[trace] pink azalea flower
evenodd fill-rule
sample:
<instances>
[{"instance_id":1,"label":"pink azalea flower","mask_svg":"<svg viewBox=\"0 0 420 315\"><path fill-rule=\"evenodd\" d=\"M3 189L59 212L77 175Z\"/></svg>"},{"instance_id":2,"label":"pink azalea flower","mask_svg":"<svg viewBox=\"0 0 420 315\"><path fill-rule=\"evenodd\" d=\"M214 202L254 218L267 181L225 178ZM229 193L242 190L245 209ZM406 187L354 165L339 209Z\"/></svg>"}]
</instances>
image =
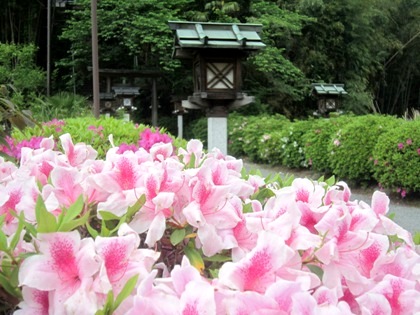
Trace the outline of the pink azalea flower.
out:
<instances>
[{"instance_id":1,"label":"pink azalea flower","mask_svg":"<svg viewBox=\"0 0 420 315\"><path fill-rule=\"evenodd\" d=\"M132 301L131 305L125 313L127 315L148 314L171 315L176 314L180 304L178 298L174 294L174 293L161 286L155 286L154 281L158 270L154 270L142 281L138 287L137 292Z\"/></svg>"},{"instance_id":2,"label":"pink azalea flower","mask_svg":"<svg viewBox=\"0 0 420 315\"><path fill-rule=\"evenodd\" d=\"M5 183L13 179L12 174L16 172L18 168L16 166L14 163L7 161L5 161L0 155L0 183Z\"/></svg>"},{"instance_id":3,"label":"pink azalea flower","mask_svg":"<svg viewBox=\"0 0 420 315\"><path fill-rule=\"evenodd\" d=\"M185 290L181 296L180 301L180 308L181 314L186 315L191 315L200 314L207 315L216 314L216 304L214 294L214 289L209 283L202 281L197 282L191 281L186 285Z\"/></svg>"},{"instance_id":4,"label":"pink azalea flower","mask_svg":"<svg viewBox=\"0 0 420 315\"><path fill-rule=\"evenodd\" d=\"M133 144L129 144L123 143L119 145L118 149L117 154L121 154L125 152L126 151L132 151L134 152L138 150L137 146Z\"/></svg>"},{"instance_id":5,"label":"pink azalea flower","mask_svg":"<svg viewBox=\"0 0 420 315\"><path fill-rule=\"evenodd\" d=\"M23 211L25 212L25 216L28 221L34 222L35 218L35 201L39 193L37 186L33 178L30 178L25 181L21 179L10 182L5 186L0 185L0 215L5 215L3 230L6 235L12 235L16 230L18 222L13 214L18 215Z\"/></svg>"},{"instance_id":6,"label":"pink azalea flower","mask_svg":"<svg viewBox=\"0 0 420 315\"><path fill-rule=\"evenodd\" d=\"M292 298L296 293L303 292L309 289L309 286L303 281L288 281L280 278L273 284L268 288L265 295L270 297L276 301L277 305L277 310L285 313L283 314L290 314L293 306L293 302Z\"/></svg>"},{"instance_id":7,"label":"pink azalea flower","mask_svg":"<svg viewBox=\"0 0 420 315\"><path fill-rule=\"evenodd\" d=\"M50 177L52 187L53 185L52 191L60 205L63 206L68 207L74 203L84 191L82 185L81 185L83 180L82 173L75 168L71 167L66 167L56 166L51 172ZM46 185L44 188L48 186Z\"/></svg>"},{"instance_id":8,"label":"pink azalea flower","mask_svg":"<svg viewBox=\"0 0 420 315\"><path fill-rule=\"evenodd\" d=\"M38 245L40 253L29 257L24 260L20 268L19 275L19 285L43 291L53 291L53 300L50 300L50 305L53 304L54 310L58 313L61 308L65 307L65 302L80 290L89 289L89 283L92 283L92 277L99 271L99 263L96 257L93 240L88 238L81 240L78 231L74 231L65 233L61 232L38 235L39 244ZM90 305L91 301L85 301L86 305ZM87 298L87 294L81 294Z\"/></svg>"},{"instance_id":9,"label":"pink azalea flower","mask_svg":"<svg viewBox=\"0 0 420 315\"><path fill-rule=\"evenodd\" d=\"M138 143L139 147L143 148L147 151L149 151L152 146L157 143L171 143L172 139L166 134L161 134L158 130L154 132L152 132L150 128L146 128L140 135L140 139Z\"/></svg>"},{"instance_id":10,"label":"pink azalea flower","mask_svg":"<svg viewBox=\"0 0 420 315\"><path fill-rule=\"evenodd\" d=\"M68 134L64 134L60 136L61 144L68 162L72 166L79 166L87 160L91 159L95 159L98 153L89 145L81 143L74 145L70 135Z\"/></svg>"},{"instance_id":11,"label":"pink azalea flower","mask_svg":"<svg viewBox=\"0 0 420 315\"><path fill-rule=\"evenodd\" d=\"M242 259L236 263L230 262L226 263L220 268L219 273L220 284L227 286L227 287L241 291L254 291L262 293L276 280L276 272L286 264L294 256L294 251L291 249L280 239L275 234L268 232L261 232L258 239L257 246Z\"/></svg>"},{"instance_id":12,"label":"pink azalea flower","mask_svg":"<svg viewBox=\"0 0 420 315\"><path fill-rule=\"evenodd\" d=\"M349 212L337 207L332 207L315 227L321 235L325 235L324 242L321 247L317 250L315 254L318 259L323 265L324 274L322 279L324 284L329 288L337 288L341 291L341 279L344 277L351 291L355 294L370 282L363 276L353 261L358 260L358 255L359 251L369 245L368 238L368 234L364 231L353 231L349 230L351 222L351 216Z\"/></svg>"},{"instance_id":13,"label":"pink azalea flower","mask_svg":"<svg viewBox=\"0 0 420 315\"><path fill-rule=\"evenodd\" d=\"M179 155L182 156L182 161L185 165L189 165L192 158L192 156L195 162L193 166L191 167L198 167L204 158L203 145L201 141L195 139L191 139L187 144L186 150L183 148L179 148Z\"/></svg>"},{"instance_id":14,"label":"pink azalea flower","mask_svg":"<svg viewBox=\"0 0 420 315\"><path fill-rule=\"evenodd\" d=\"M101 267L97 284L101 289L99 290L105 294L112 289L117 296L127 281L136 274L139 275L139 282L148 276L151 270L153 265L159 257L160 254L151 250L143 249L138 249L140 242L138 234L131 229L124 223L119 230L119 236L115 237L96 237L95 242L95 247L99 257L102 259L101 263Z\"/></svg>"},{"instance_id":15,"label":"pink azalea flower","mask_svg":"<svg viewBox=\"0 0 420 315\"><path fill-rule=\"evenodd\" d=\"M409 314L414 314L420 311L420 303L418 303L420 297L420 293L416 288L416 282L393 276L394 275L386 275L382 281L369 291L356 299L360 306L361 310L367 313L381 312L383 314Z\"/></svg>"},{"instance_id":16,"label":"pink azalea flower","mask_svg":"<svg viewBox=\"0 0 420 315\"><path fill-rule=\"evenodd\" d=\"M398 143L398 149L401 150L404 148L404 144L402 143Z\"/></svg>"},{"instance_id":17,"label":"pink azalea flower","mask_svg":"<svg viewBox=\"0 0 420 315\"><path fill-rule=\"evenodd\" d=\"M21 308L13 313L19 315L40 315L49 314L50 307L49 296L50 295L49 291L43 291L28 287L24 286L22 290L23 301L19 303L18 307Z\"/></svg>"},{"instance_id":18,"label":"pink azalea flower","mask_svg":"<svg viewBox=\"0 0 420 315\"><path fill-rule=\"evenodd\" d=\"M268 296L263 295L259 293L252 291L248 291L242 292L238 291L228 292L219 290L218 295L222 296L222 298L218 298L224 302L219 304L218 309L220 309L220 314L231 314L235 315L248 314L267 314L265 315L286 314L279 312L278 308L274 300Z\"/></svg>"}]
</instances>

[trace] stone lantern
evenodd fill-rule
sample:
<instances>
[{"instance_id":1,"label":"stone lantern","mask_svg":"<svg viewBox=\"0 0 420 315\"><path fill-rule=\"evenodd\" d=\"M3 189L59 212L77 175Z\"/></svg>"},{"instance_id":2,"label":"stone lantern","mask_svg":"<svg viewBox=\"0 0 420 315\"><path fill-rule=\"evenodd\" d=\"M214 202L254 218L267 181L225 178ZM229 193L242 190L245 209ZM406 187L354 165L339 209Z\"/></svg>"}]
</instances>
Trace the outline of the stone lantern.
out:
<instances>
[{"instance_id":1,"label":"stone lantern","mask_svg":"<svg viewBox=\"0 0 420 315\"><path fill-rule=\"evenodd\" d=\"M182 107L206 110L208 118L208 148L218 147L223 153L227 154L227 118L229 109L240 107L253 102L254 98L241 91L242 81L241 63L251 52L256 51L265 47L259 35L262 29L262 25L258 24L206 23L169 21L169 28L175 32L174 53L172 57L182 59L192 59L194 93L182 102Z\"/></svg>"},{"instance_id":2,"label":"stone lantern","mask_svg":"<svg viewBox=\"0 0 420 315\"><path fill-rule=\"evenodd\" d=\"M341 101L341 96L348 94L344 88L344 84L338 84L316 83L312 83L312 95L317 99L318 113L320 115L327 116L331 112L336 111L340 107Z\"/></svg>"}]
</instances>

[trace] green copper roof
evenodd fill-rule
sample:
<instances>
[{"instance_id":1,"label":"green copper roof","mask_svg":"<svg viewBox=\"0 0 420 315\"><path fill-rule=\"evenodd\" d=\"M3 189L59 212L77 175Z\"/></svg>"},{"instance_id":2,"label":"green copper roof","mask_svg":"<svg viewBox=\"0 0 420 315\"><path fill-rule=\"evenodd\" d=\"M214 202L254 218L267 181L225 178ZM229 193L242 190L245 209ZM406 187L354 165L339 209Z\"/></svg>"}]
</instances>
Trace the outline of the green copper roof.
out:
<instances>
[{"instance_id":1,"label":"green copper roof","mask_svg":"<svg viewBox=\"0 0 420 315\"><path fill-rule=\"evenodd\" d=\"M329 94L330 95L341 95L348 94L344 89L344 84L337 84L317 83L313 83L312 86L312 91L315 91L316 94L321 95Z\"/></svg>"},{"instance_id":2,"label":"green copper roof","mask_svg":"<svg viewBox=\"0 0 420 315\"><path fill-rule=\"evenodd\" d=\"M262 29L262 25L258 24L251 24L215 23L188 22L174 21L169 21L168 23L171 30L175 30L175 49L192 48L217 48L232 49L257 50L265 47L265 44L263 44L259 35Z\"/></svg>"}]
</instances>

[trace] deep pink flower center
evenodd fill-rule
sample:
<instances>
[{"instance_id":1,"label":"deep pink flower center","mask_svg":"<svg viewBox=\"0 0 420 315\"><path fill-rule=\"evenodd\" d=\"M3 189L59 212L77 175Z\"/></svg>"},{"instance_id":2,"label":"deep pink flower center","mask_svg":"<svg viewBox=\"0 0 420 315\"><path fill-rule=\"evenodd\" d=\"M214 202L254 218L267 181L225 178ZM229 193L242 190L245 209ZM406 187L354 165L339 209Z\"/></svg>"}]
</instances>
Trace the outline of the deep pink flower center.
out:
<instances>
[{"instance_id":1,"label":"deep pink flower center","mask_svg":"<svg viewBox=\"0 0 420 315\"><path fill-rule=\"evenodd\" d=\"M110 244L104 249L103 254L104 259L108 277L111 282L117 281L124 276L128 263L126 256L126 246L116 241Z\"/></svg>"},{"instance_id":2,"label":"deep pink flower center","mask_svg":"<svg viewBox=\"0 0 420 315\"><path fill-rule=\"evenodd\" d=\"M63 282L71 281L75 281L79 280L79 271L77 266L76 259L74 252L73 244L68 240L64 239L57 239L51 244L50 251L52 262L53 267L56 271Z\"/></svg>"},{"instance_id":3,"label":"deep pink flower center","mask_svg":"<svg viewBox=\"0 0 420 315\"><path fill-rule=\"evenodd\" d=\"M245 268L240 268L243 274L244 284L243 290L256 290L255 286L261 279L261 277L265 276L272 268L270 256L266 251L267 250L263 250L256 253L251 259L249 263Z\"/></svg>"},{"instance_id":4,"label":"deep pink flower center","mask_svg":"<svg viewBox=\"0 0 420 315\"><path fill-rule=\"evenodd\" d=\"M118 164L118 182L122 190L129 190L134 188L135 187L136 177L134 173L133 167L129 160L127 158L123 157L122 157Z\"/></svg>"}]
</instances>

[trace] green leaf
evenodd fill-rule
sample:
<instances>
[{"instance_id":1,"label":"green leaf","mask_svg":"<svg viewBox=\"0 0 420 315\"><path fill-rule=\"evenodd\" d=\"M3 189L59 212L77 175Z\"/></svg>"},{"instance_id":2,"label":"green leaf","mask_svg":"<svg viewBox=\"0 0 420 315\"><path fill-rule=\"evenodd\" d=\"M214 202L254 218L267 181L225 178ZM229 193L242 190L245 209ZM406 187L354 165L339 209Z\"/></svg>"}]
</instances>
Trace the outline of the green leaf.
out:
<instances>
[{"instance_id":1,"label":"green leaf","mask_svg":"<svg viewBox=\"0 0 420 315\"><path fill-rule=\"evenodd\" d=\"M0 251L7 251L8 249L8 244L6 235L4 234L2 230L0 230Z\"/></svg>"},{"instance_id":2,"label":"green leaf","mask_svg":"<svg viewBox=\"0 0 420 315\"><path fill-rule=\"evenodd\" d=\"M8 278L7 278L2 274L0 274L0 285L11 295L19 298L20 296L20 295L17 288L13 286Z\"/></svg>"},{"instance_id":3,"label":"green leaf","mask_svg":"<svg viewBox=\"0 0 420 315\"><path fill-rule=\"evenodd\" d=\"M17 230L16 231L10 243L10 249L13 250L14 250L18 243L19 242L21 233L24 227L24 221L25 221L24 217L24 213L22 212L19 217Z\"/></svg>"},{"instance_id":4,"label":"green leaf","mask_svg":"<svg viewBox=\"0 0 420 315\"><path fill-rule=\"evenodd\" d=\"M195 168L196 157L195 154L191 154L190 156L190 160L188 166L188 168Z\"/></svg>"},{"instance_id":5,"label":"green leaf","mask_svg":"<svg viewBox=\"0 0 420 315\"><path fill-rule=\"evenodd\" d=\"M49 233L57 231L57 224L56 217L46 209L44 202L41 196L40 195L37 199L35 208L36 218L38 225L38 233Z\"/></svg>"},{"instance_id":6,"label":"green leaf","mask_svg":"<svg viewBox=\"0 0 420 315\"><path fill-rule=\"evenodd\" d=\"M214 279L218 278L219 270L220 269L209 269L210 276Z\"/></svg>"},{"instance_id":7,"label":"green leaf","mask_svg":"<svg viewBox=\"0 0 420 315\"><path fill-rule=\"evenodd\" d=\"M108 229L106 225L106 221L104 220L102 220L101 229L101 233L99 234L103 237L107 237L111 235L109 234L111 234L109 229Z\"/></svg>"},{"instance_id":8,"label":"green leaf","mask_svg":"<svg viewBox=\"0 0 420 315\"><path fill-rule=\"evenodd\" d=\"M86 227L88 231L91 236L91 237L96 238L99 234L99 232L97 230L93 229L89 223L90 222L86 222Z\"/></svg>"},{"instance_id":9,"label":"green leaf","mask_svg":"<svg viewBox=\"0 0 420 315\"><path fill-rule=\"evenodd\" d=\"M255 198L257 200L261 202L261 203L265 203L265 202L267 199L272 197L276 195L274 193L271 189L267 188L262 188L256 193Z\"/></svg>"},{"instance_id":10,"label":"green leaf","mask_svg":"<svg viewBox=\"0 0 420 315\"><path fill-rule=\"evenodd\" d=\"M413 240L416 245L420 245L420 232L416 232L413 237Z\"/></svg>"},{"instance_id":11,"label":"green leaf","mask_svg":"<svg viewBox=\"0 0 420 315\"><path fill-rule=\"evenodd\" d=\"M184 248L184 252L187 257L189 260L192 266L196 268L200 273L202 273L204 269L204 263L203 259L198 250L193 247L193 242L191 242Z\"/></svg>"},{"instance_id":12,"label":"green leaf","mask_svg":"<svg viewBox=\"0 0 420 315\"><path fill-rule=\"evenodd\" d=\"M184 238L186 234L186 230L184 229L177 229L173 231L170 237L170 240L171 244L175 246L179 244Z\"/></svg>"},{"instance_id":13,"label":"green leaf","mask_svg":"<svg viewBox=\"0 0 420 315\"><path fill-rule=\"evenodd\" d=\"M103 220L107 221L116 220L118 221L122 218L120 217L119 217L112 213L107 211L99 211L99 213L101 216Z\"/></svg>"},{"instance_id":14,"label":"green leaf","mask_svg":"<svg viewBox=\"0 0 420 315\"><path fill-rule=\"evenodd\" d=\"M63 225L57 230L59 231L66 232L71 231L77 228L78 227L83 225L87 223L89 216L89 212L86 212L83 216L75 220L69 222L63 223Z\"/></svg>"},{"instance_id":15,"label":"green leaf","mask_svg":"<svg viewBox=\"0 0 420 315\"><path fill-rule=\"evenodd\" d=\"M327 185L331 187L332 186L336 183L336 180L334 175L332 176L326 180L325 179L325 183L327 183Z\"/></svg>"},{"instance_id":16,"label":"green leaf","mask_svg":"<svg viewBox=\"0 0 420 315\"><path fill-rule=\"evenodd\" d=\"M246 203L248 204L243 205L243 213L249 213L253 212L252 204L250 203Z\"/></svg>"},{"instance_id":17,"label":"green leaf","mask_svg":"<svg viewBox=\"0 0 420 315\"><path fill-rule=\"evenodd\" d=\"M223 255L217 254L210 257L206 257L202 258L206 261L213 262L225 262L232 261L232 257Z\"/></svg>"},{"instance_id":18,"label":"green leaf","mask_svg":"<svg viewBox=\"0 0 420 315\"><path fill-rule=\"evenodd\" d=\"M82 211L84 207L84 202L83 195L80 195L76 202L71 205L67 210L65 213L63 223L65 223L69 222L78 216Z\"/></svg>"},{"instance_id":19,"label":"green leaf","mask_svg":"<svg viewBox=\"0 0 420 315\"><path fill-rule=\"evenodd\" d=\"M95 315L110 315L112 314L114 299L113 291L111 290L110 290L107 295L107 298L104 307L96 312Z\"/></svg>"},{"instance_id":20,"label":"green leaf","mask_svg":"<svg viewBox=\"0 0 420 315\"><path fill-rule=\"evenodd\" d=\"M320 278L321 281L324 273L323 270L323 269L316 265L309 264L305 265L307 266L309 270Z\"/></svg>"},{"instance_id":21,"label":"green leaf","mask_svg":"<svg viewBox=\"0 0 420 315\"><path fill-rule=\"evenodd\" d=\"M145 203L146 201L146 196L143 194L136 202L133 206L129 207L126 214L126 221L127 223L131 221L132 217L138 212Z\"/></svg>"},{"instance_id":22,"label":"green leaf","mask_svg":"<svg viewBox=\"0 0 420 315\"><path fill-rule=\"evenodd\" d=\"M136 274L128 280L119 294L116 299L113 306L113 311L115 311L120 305L131 293L134 289L138 279L139 275L137 274Z\"/></svg>"}]
</instances>

